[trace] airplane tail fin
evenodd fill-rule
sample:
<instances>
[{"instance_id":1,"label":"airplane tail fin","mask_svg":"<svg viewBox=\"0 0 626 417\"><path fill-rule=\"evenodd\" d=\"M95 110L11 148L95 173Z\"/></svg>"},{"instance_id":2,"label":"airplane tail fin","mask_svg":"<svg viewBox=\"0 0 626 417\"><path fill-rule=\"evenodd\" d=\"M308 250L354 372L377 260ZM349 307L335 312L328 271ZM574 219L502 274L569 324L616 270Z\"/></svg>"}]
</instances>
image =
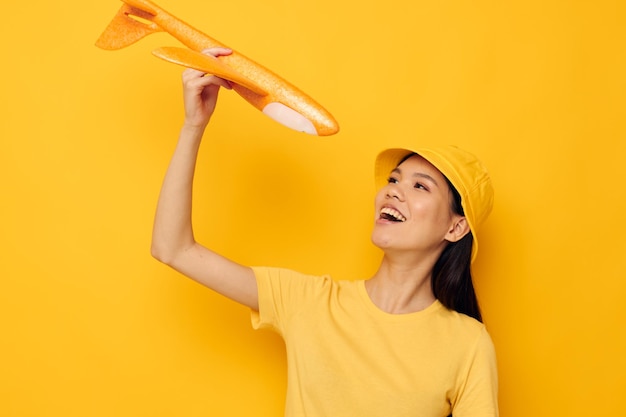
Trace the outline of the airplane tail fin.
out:
<instances>
[{"instance_id":1,"label":"airplane tail fin","mask_svg":"<svg viewBox=\"0 0 626 417\"><path fill-rule=\"evenodd\" d=\"M149 7L143 8L138 8L145 2L137 1L127 1L131 4L123 4L113 19L95 43L97 47L107 50L114 50L123 48L136 42L150 34L163 31L159 26L152 21L156 14L154 9Z\"/></svg>"}]
</instances>

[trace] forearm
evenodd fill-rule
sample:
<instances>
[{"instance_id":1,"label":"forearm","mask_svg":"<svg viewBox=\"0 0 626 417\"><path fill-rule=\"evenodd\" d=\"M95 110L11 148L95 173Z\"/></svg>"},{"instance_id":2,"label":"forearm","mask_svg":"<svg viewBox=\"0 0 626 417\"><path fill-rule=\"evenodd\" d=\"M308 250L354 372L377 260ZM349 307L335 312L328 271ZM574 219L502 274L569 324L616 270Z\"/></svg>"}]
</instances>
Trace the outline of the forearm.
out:
<instances>
[{"instance_id":1,"label":"forearm","mask_svg":"<svg viewBox=\"0 0 626 417\"><path fill-rule=\"evenodd\" d=\"M202 135L204 131L203 127L185 125L181 130L178 142L165 176L158 201L154 224L152 246L151 250L154 257L169 265L178 254L190 248L195 242L191 218L193 181L197 157Z\"/></svg>"}]
</instances>

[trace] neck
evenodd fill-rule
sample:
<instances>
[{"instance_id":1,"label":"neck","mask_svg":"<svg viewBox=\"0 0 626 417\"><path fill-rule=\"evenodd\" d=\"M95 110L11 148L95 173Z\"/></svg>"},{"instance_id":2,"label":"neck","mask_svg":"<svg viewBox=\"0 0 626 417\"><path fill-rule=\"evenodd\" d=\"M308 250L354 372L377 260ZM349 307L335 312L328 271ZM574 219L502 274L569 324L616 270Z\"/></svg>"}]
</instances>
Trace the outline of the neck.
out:
<instances>
[{"instance_id":1,"label":"neck","mask_svg":"<svg viewBox=\"0 0 626 417\"><path fill-rule=\"evenodd\" d=\"M372 278L365 282L367 291L373 303L383 311L394 314L402 314L420 311L431 305L435 300L431 285L431 275L434 262L393 259L386 254L379 268Z\"/></svg>"}]
</instances>

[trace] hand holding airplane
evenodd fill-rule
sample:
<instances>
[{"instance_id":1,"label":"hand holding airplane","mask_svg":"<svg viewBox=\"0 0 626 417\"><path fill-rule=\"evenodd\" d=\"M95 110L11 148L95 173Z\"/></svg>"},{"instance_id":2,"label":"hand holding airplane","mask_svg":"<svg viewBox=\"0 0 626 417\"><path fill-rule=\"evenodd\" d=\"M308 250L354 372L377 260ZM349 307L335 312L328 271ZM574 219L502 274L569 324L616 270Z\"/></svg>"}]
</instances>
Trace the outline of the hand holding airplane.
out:
<instances>
[{"instance_id":1,"label":"hand holding airplane","mask_svg":"<svg viewBox=\"0 0 626 417\"><path fill-rule=\"evenodd\" d=\"M109 50L121 49L134 43L151 33L166 32L172 35L190 49L175 47L163 47L152 51L156 56L173 63L192 68L220 77L232 82L233 90L255 107L274 120L292 129L320 136L332 135L338 132L339 126L331 114L306 94L266 68L233 50L233 54L217 58L200 52L206 49L226 46L171 15L148 0L123 0L123 5L96 42L96 46Z\"/></svg>"}]
</instances>

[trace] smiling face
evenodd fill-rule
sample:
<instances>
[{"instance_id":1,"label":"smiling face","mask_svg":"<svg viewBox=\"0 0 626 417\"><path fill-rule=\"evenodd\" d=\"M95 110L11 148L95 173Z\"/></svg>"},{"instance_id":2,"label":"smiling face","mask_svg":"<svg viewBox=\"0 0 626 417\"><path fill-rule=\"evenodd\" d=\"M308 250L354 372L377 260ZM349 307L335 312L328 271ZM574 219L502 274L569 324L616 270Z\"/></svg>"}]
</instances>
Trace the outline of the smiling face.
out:
<instances>
[{"instance_id":1,"label":"smiling face","mask_svg":"<svg viewBox=\"0 0 626 417\"><path fill-rule=\"evenodd\" d=\"M453 213L451 208L452 194L447 181L441 172L421 156L413 155L401 163L390 173L388 183L378 193L375 200L376 218L372 238L373 243L386 252L395 251L410 251L418 256L439 255L448 242L458 240L467 233L467 223L463 216Z\"/></svg>"}]
</instances>

